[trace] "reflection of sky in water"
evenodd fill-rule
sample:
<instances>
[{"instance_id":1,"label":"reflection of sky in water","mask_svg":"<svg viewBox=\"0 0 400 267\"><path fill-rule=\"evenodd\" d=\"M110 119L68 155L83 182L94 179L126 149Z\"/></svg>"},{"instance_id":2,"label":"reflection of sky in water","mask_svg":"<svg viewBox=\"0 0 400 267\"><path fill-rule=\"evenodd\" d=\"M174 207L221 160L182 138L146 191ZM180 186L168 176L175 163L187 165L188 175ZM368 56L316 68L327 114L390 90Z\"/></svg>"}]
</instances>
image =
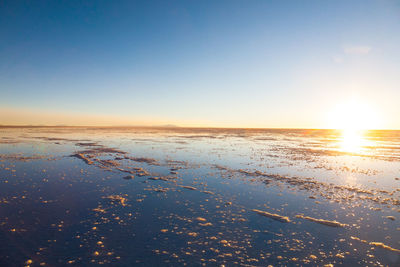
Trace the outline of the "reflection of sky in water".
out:
<instances>
[{"instance_id":1,"label":"reflection of sky in water","mask_svg":"<svg viewBox=\"0 0 400 267\"><path fill-rule=\"evenodd\" d=\"M399 182L400 160L399 156L400 132L371 132L362 137L367 141L356 149L343 146L345 136L335 131L284 130L246 131L224 130L219 131L172 129L157 131L153 129L62 129L3 129L1 133L0 190L1 236L2 240L0 261L2 265L20 265L30 259L36 264L44 262L49 265L102 263L156 265L167 264L217 265L239 263L243 265L322 265L327 263L353 265L396 264L399 260L399 253L351 239L351 235L370 242L381 242L395 249L400 248L398 216ZM157 159L159 165L123 160L108 170L92 165L69 155L93 148L75 145L80 142L97 142L105 147L116 148L130 156ZM153 180L135 175L133 180L121 179L128 174L117 169L132 170L128 167L144 168L153 175L149 177L168 177L164 180ZM336 228L297 218L298 214L326 220L336 220L349 226L343 228ZM292 223L284 223L253 213L253 208L290 217ZM94 157L113 160L121 155L105 153ZM126 205L116 200L110 200L110 196L126 198ZM212 225L202 226L197 217L203 218ZM177 174L171 174L171 168L177 168ZM192 190L180 186L191 186L197 190ZM254 175L255 170L264 175ZM395 221L386 217L394 215ZM22 156L34 158L22 160Z\"/></svg>"}]
</instances>

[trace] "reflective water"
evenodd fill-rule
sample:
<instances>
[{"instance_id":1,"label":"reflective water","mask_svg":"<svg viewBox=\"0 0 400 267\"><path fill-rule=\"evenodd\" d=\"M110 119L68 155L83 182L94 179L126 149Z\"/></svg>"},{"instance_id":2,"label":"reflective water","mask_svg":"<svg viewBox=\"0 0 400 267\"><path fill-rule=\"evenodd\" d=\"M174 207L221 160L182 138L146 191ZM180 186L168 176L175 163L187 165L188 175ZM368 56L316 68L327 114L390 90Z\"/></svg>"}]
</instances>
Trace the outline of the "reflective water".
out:
<instances>
[{"instance_id":1,"label":"reflective water","mask_svg":"<svg viewBox=\"0 0 400 267\"><path fill-rule=\"evenodd\" d=\"M182 128L58 128L0 128L0 261L0 265L15 266L27 265L38 266L83 265L156 266L181 265L230 266L235 265L258 266L343 264L348 266L363 265L381 265L398 266L400 262L400 188L400 131L376 131L357 133L321 130L186 129Z\"/></svg>"}]
</instances>

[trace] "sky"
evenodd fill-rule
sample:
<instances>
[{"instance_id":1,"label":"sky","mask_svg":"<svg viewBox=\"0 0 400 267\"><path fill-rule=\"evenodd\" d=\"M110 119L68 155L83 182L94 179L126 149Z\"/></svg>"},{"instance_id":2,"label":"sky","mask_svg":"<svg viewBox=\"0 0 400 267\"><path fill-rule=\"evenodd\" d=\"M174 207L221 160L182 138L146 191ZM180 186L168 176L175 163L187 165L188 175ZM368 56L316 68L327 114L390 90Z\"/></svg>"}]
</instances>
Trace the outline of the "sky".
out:
<instances>
[{"instance_id":1,"label":"sky","mask_svg":"<svg viewBox=\"0 0 400 267\"><path fill-rule=\"evenodd\" d=\"M0 0L0 125L167 125L211 127L312 128L336 128L357 124L367 128L400 129L400 1L235 1L10 1Z\"/></svg>"}]
</instances>

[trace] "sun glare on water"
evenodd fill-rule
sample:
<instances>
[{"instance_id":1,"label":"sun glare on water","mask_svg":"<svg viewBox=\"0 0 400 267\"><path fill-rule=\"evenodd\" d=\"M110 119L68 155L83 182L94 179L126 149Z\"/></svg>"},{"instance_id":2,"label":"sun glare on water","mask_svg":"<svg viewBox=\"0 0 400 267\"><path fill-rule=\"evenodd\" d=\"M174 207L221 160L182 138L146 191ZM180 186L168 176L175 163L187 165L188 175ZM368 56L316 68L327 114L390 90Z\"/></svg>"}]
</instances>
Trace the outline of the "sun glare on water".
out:
<instances>
[{"instance_id":1,"label":"sun glare on water","mask_svg":"<svg viewBox=\"0 0 400 267\"><path fill-rule=\"evenodd\" d=\"M340 145L340 150L346 152L354 153L358 153L362 151L363 146L367 145L367 141L365 138L363 131L359 130L360 131L352 130L348 130L344 129L342 130L341 131L341 137L339 145Z\"/></svg>"},{"instance_id":2,"label":"sun glare on water","mask_svg":"<svg viewBox=\"0 0 400 267\"><path fill-rule=\"evenodd\" d=\"M380 121L376 112L371 107L359 100L354 98L337 106L335 110L331 113L330 124L333 128L341 130L341 135L339 143L340 149L341 151L353 153L360 153L365 146L372 146L371 141L367 140L365 134L366 130L375 129L379 129L380 125Z\"/></svg>"}]
</instances>

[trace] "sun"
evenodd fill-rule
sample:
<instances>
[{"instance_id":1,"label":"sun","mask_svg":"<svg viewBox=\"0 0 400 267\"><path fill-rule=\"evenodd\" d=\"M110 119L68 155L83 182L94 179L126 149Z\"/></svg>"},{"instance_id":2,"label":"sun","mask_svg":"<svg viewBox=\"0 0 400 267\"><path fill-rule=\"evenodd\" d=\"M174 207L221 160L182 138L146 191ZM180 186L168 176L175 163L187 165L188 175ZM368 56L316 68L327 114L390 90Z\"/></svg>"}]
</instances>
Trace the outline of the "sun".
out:
<instances>
[{"instance_id":1,"label":"sun","mask_svg":"<svg viewBox=\"0 0 400 267\"><path fill-rule=\"evenodd\" d=\"M360 153L364 147L370 143L365 137L365 130L379 129L381 125L381 121L378 116L377 112L369 105L365 102L353 97L346 101L337 105L330 114L329 121L330 128L341 130L341 136L339 139L339 146L341 151L353 153Z\"/></svg>"},{"instance_id":2,"label":"sun","mask_svg":"<svg viewBox=\"0 0 400 267\"><path fill-rule=\"evenodd\" d=\"M339 104L334 108L330 114L329 118L329 122L330 128L344 130L350 132L375 129L379 129L381 125L381 121L378 117L377 113L372 106L358 98L353 97Z\"/></svg>"}]
</instances>

